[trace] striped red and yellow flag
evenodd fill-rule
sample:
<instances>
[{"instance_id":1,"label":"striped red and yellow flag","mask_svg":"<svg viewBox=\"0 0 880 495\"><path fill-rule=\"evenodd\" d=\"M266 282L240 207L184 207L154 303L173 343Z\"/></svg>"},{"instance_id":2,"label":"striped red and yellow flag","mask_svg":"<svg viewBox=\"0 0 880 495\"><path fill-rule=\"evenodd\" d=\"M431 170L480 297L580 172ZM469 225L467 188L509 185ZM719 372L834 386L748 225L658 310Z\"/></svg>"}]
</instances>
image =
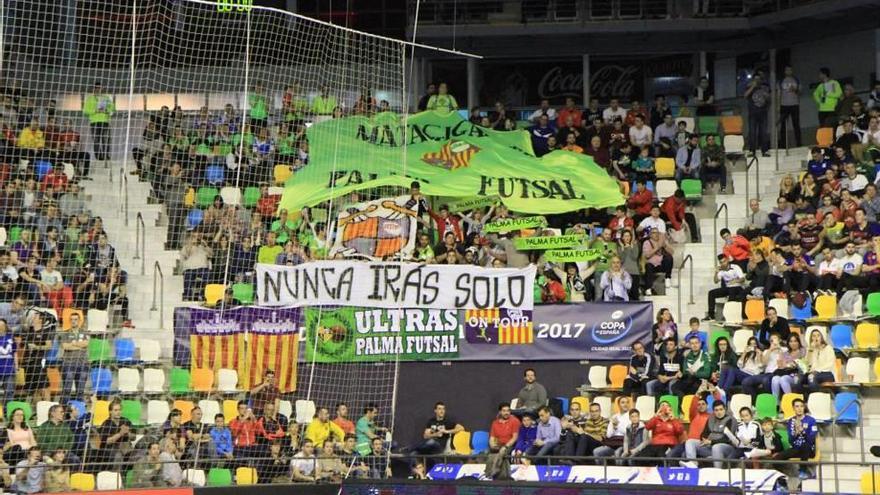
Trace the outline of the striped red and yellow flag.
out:
<instances>
[{"instance_id":1,"label":"striped red and yellow flag","mask_svg":"<svg viewBox=\"0 0 880 495\"><path fill-rule=\"evenodd\" d=\"M246 376L247 369L245 356L246 348L244 333L237 332L226 335L190 335L191 361L191 369L206 368L216 370L223 368L237 370L239 377Z\"/></svg>"},{"instance_id":2,"label":"striped red and yellow flag","mask_svg":"<svg viewBox=\"0 0 880 495\"><path fill-rule=\"evenodd\" d=\"M272 369L275 373L277 385L282 393L296 391L298 353L298 333L273 334L251 333L248 336L247 370L245 383L249 389L256 385L261 379L266 369Z\"/></svg>"},{"instance_id":3,"label":"striped red and yellow flag","mask_svg":"<svg viewBox=\"0 0 880 495\"><path fill-rule=\"evenodd\" d=\"M498 332L500 345L523 344L532 344L534 341L533 322L530 321L514 325L512 324L499 326Z\"/></svg>"},{"instance_id":4,"label":"striped red and yellow flag","mask_svg":"<svg viewBox=\"0 0 880 495\"><path fill-rule=\"evenodd\" d=\"M494 321L500 317L500 308L488 308L486 309L467 309L465 313L465 318L467 322L472 318L481 319L485 319L490 325L494 324Z\"/></svg>"}]
</instances>

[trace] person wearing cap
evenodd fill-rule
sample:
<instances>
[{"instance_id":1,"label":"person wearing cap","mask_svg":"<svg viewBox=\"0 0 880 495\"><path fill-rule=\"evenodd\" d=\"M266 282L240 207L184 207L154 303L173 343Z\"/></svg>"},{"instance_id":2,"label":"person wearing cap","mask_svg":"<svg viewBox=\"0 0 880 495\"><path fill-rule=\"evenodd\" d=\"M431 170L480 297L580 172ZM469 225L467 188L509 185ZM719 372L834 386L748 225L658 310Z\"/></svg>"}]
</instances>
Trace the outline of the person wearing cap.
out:
<instances>
[{"instance_id":1,"label":"person wearing cap","mask_svg":"<svg viewBox=\"0 0 880 495\"><path fill-rule=\"evenodd\" d=\"M97 160L108 160L110 156L110 119L115 111L115 106L111 96L103 92L101 82L97 81L94 85L92 93L86 97L83 106L83 114L88 118L92 135L94 153Z\"/></svg>"}]
</instances>

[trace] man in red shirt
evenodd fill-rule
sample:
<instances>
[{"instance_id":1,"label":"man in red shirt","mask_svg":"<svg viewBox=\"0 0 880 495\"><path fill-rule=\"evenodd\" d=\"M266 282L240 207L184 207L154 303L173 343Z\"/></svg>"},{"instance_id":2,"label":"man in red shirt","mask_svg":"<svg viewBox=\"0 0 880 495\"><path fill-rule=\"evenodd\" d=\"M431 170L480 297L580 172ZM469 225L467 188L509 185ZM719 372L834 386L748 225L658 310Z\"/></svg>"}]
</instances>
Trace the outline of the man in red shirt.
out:
<instances>
[{"instance_id":1,"label":"man in red shirt","mask_svg":"<svg viewBox=\"0 0 880 495\"><path fill-rule=\"evenodd\" d=\"M582 112L575 104L575 100L571 97L567 97L565 107L558 112L557 121L557 126L561 128L566 126L567 119L570 115L575 126L580 127L583 119Z\"/></svg>"},{"instance_id":2,"label":"man in red shirt","mask_svg":"<svg viewBox=\"0 0 880 495\"><path fill-rule=\"evenodd\" d=\"M644 179L640 179L636 181L636 189L627 200L627 206L634 211L635 223L639 222L644 218L650 215L652 204L653 206L654 197L652 192L646 188L646 183Z\"/></svg>"},{"instance_id":3,"label":"man in red shirt","mask_svg":"<svg viewBox=\"0 0 880 495\"><path fill-rule=\"evenodd\" d=\"M509 452L517 440L520 426L520 422L516 417L511 414L510 404L505 402L499 405L497 418L492 422L490 429L489 445L492 452L497 452L504 446Z\"/></svg>"},{"instance_id":4,"label":"man in red shirt","mask_svg":"<svg viewBox=\"0 0 880 495\"><path fill-rule=\"evenodd\" d=\"M665 401L661 403L657 414L646 423L645 429L652 433L651 444L644 449L641 454L642 457L651 458L665 457L668 450L676 446L679 442L679 437L685 432L682 423L673 416L672 409L669 403ZM656 464L655 460L649 463Z\"/></svg>"},{"instance_id":5,"label":"man in red shirt","mask_svg":"<svg viewBox=\"0 0 880 495\"><path fill-rule=\"evenodd\" d=\"M252 409L248 406L246 401L240 401L237 406L238 410L238 416L231 421L229 425L233 440L234 450L234 457L241 459L250 459L261 456L263 450L257 441L257 437L266 437L266 433L261 422L258 422Z\"/></svg>"},{"instance_id":6,"label":"man in red shirt","mask_svg":"<svg viewBox=\"0 0 880 495\"><path fill-rule=\"evenodd\" d=\"M346 403L341 402L336 405L336 416L332 421L338 426L348 435L355 435L355 424L348 417L348 407Z\"/></svg>"},{"instance_id":7,"label":"man in red shirt","mask_svg":"<svg viewBox=\"0 0 880 495\"><path fill-rule=\"evenodd\" d=\"M689 410L689 416L690 422L685 442L679 443L669 451L668 457L673 458L681 458L685 457L685 443L690 440L700 441L702 437L702 433L709 418L708 405L705 395L701 395L692 400Z\"/></svg>"},{"instance_id":8,"label":"man in red shirt","mask_svg":"<svg viewBox=\"0 0 880 495\"><path fill-rule=\"evenodd\" d=\"M448 205L444 204L439 207L439 214L430 209L427 210L429 215L437 225L438 234L438 238L443 239L446 232L453 232L457 241L463 243L464 239L460 223L460 217L450 214Z\"/></svg>"},{"instance_id":9,"label":"man in red shirt","mask_svg":"<svg viewBox=\"0 0 880 495\"><path fill-rule=\"evenodd\" d=\"M269 186L263 183L260 187L260 198L257 203L256 210L260 213L264 220L275 217L278 204L282 196L278 195L269 195Z\"/></svg>"},{"instance_id":10,"label":"man in red shirt","mask_svg":"<svg viewBox=\"0 0 880 495\"><path fill-rule=\"evenodd\" d=\"M739 265L741 269L745 272L747 271L747 265L750 258L750 254L751 246L748 240L738 231L736 235L732 235L728 228L720 230L720 236L724 241L724 245L722 249L722 253L735 264Z\"/></svg>"}]
</instances>

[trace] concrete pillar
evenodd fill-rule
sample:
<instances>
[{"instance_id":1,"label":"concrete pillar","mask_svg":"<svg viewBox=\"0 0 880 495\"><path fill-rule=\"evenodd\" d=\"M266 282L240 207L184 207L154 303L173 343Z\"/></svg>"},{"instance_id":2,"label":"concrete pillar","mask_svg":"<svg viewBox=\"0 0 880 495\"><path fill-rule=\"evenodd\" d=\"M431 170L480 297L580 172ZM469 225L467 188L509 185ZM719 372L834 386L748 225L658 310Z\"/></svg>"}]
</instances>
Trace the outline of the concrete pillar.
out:
<instances>
[{"instance_id":1,"label":"concrete pillar","mask_svg":"<svg viewBox=\"0 0 880 495\"><path fill-rule=\"evenodd\" d=\"M479 99L477 83L478 77L478 59L474 58L467 58L467 95L468 109L478 105L479 103Z\"/></svg>"},{"instance_id":2,"label":"concrete pillar","mask_svg":"<svg viewBox=\"0 0 880 495\"><path fill-rule=\"evenodd\" d=\"M582 54L582 70L583 86L582 90L583 96L583 107L586 108L589 104L591 97L591 92L590 81L591 77L590 64L590 54Z\"/></svg>"},{"instance_id":3,"label":"concrete pillar","mask_svg":"<svg viewBox=\"0 0 880 495\"><path fill-rule=\"evenodd\" d=\"M707 63L707 53L704 51L699 51L699 78L707 77L707 70L708 72Z\"/></svg>"}]
</instances>

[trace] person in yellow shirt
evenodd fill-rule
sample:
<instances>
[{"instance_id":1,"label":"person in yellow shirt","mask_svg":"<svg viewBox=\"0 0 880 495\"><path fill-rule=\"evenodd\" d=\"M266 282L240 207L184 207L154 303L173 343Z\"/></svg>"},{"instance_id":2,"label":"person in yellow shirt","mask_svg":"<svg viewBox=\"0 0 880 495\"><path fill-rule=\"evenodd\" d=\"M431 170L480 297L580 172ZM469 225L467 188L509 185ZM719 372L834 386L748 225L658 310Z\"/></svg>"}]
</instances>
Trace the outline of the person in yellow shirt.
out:
<instances>
[{"instance_id":1,"label":"person in yellow shirt","mask_svg":"<svg viewBox=\"0 0 880 495\"><path fill-rule=\"evenodd\" d=\"M320 407L317 412L313 421L307 426L304 439L313 441L316 445L323 445L325 440L330 439L340 444L344 441L345 435L344 431L336 424L330 421L330 415L329 410L325 407Z\"/></svg>"},{"instance_id":2,"label":"person in yellow shirt","mask_svg":"<svg viewBox=\"0 0 880 495\"><path fill-rule=\"evenodd\" d=\"M21 131L17 140L16 145L22 150L21 157L30 161L44 159L46 142L44 133L39 127L39 121L35 118L31 120L30 124Z\"/></svg>"}]
</instances>

